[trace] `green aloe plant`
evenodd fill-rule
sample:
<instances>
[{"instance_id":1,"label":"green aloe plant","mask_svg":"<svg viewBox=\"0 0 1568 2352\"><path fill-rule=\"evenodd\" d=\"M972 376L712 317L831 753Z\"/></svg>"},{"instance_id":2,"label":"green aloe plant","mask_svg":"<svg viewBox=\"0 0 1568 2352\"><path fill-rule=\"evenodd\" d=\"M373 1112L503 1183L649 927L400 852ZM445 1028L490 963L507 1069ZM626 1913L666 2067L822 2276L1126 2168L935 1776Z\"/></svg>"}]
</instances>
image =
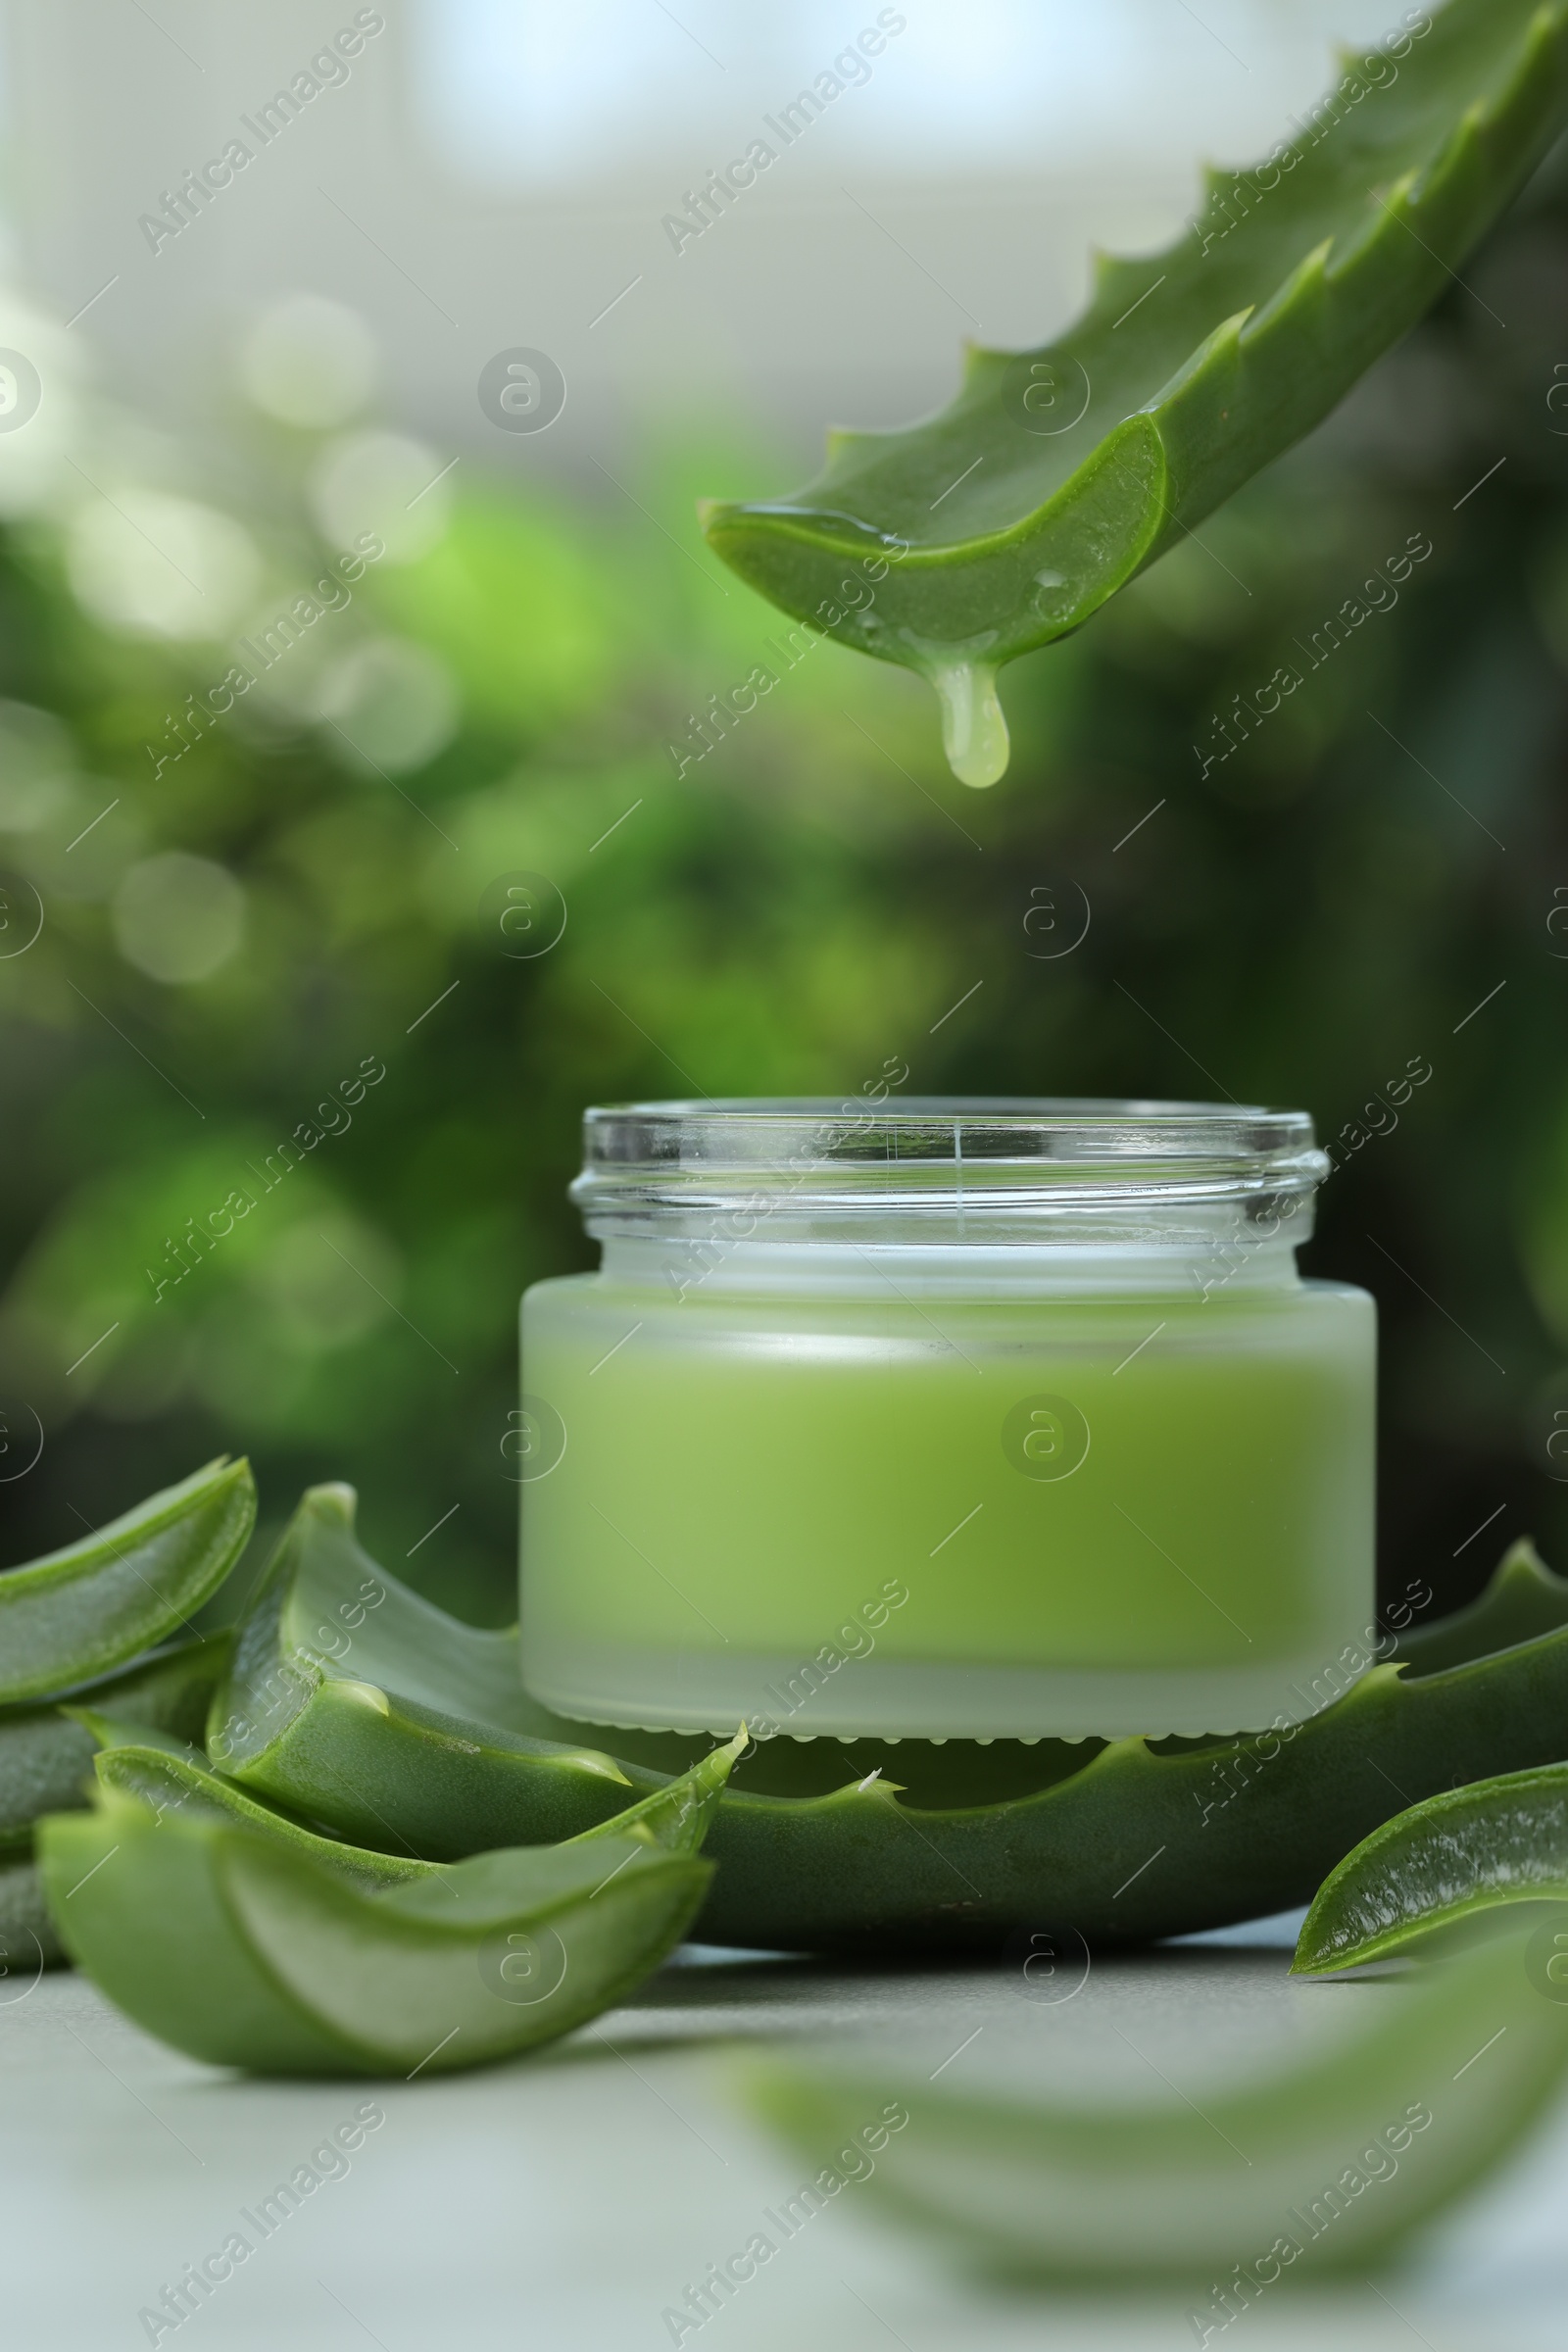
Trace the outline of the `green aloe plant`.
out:
<instances>
[{"instance_id":1,"label":"green aloe plant","mask_svg":"<svg viewBox=\"0 0 1568 2352\"><path fill-rule=\"evenodd\" d=\"M254 1522L256 1494L248 1464L220 1459L67 1548L0 1576L0 1979L63 1957L30 1856L34 1822L51 1809L81 1804L96 1739L79 1712L58 1701L106 1704L150 1737L189 1741L199 1737L209 1699L227 1658L227 1636L191 1640L127 1665L188 1624L189 1614L220 1585L240 1556Z\"/></svg>"},{"instance_id":2,"label":"green aloe plant","mask_svg":"<svg viewBox=\"0 0 1568 2352\"><path fill-rule=\"evenodd\" d=\"M1293 1965L1297 1974L1317 1975L1407 1952L1436 1936L1514 1904L1568 1901L1568 1764L1503 1775L1441 1792L1398 1814L1358 1844L1326 1879L1309 1907Z\"/></svg>"},{"instance_id":3,"label":"green aloe plant","mask_svg":"<svg viewBox=\"0 0 1568 2352\"><path fill-rule=\"evenodd\" d=\"M226 1634L188 1642L75 1691L64 1702L0 1709L0 1853L28 1846L33 1822L44 1813L86 1803L85 1788L99 1741L95 1726L109 1713L138 1739L169 1738L177 1747L200 1741L212 1694L226 1668L229 1644Z\"/></svg>"},{"instance_id":4,"label":"green aloe plant","mask_svg":"<svg viewBox=\"0 0 1568 2352\"><path fill-rule=\"evenodd\" d=\"M274 1553L238 1633L231 1673L213 1697L207 1746L218 1769L269 1799L325 1821L362 1844L389 1843L433 1859L450 1859L494 1845L567 1838L607 1818L637 1793L656 1790L664 1776L628 1773L599 1750L596 1734L577 1744L522 1691L516 1629L491 1634L461 1624L388 1576L356 1542L354 1490L331 1484L308 1491Z\"/></svg>"},{"instance_id":5,"label":"green aloe plant","mask_svg":"<svg viewBox=\"0 0 1568 2352\"><path fill-rule=\"evenodd\" d=\"M196 1765L152 1746L112 1745L99 1757L95 1809L49 1817L38 1829L39 1870L65 1948L123 2011L175 2046L207 2061L268 2073L318 2075L446 2072L514 2055L579 2026L625 1996L686 1934L712 1873L696 1851L742 1739L709 1756L684 1781L574 1842L490 1851L449 1867L346 1847L282 1818Z\"/></svg>"},{"instance_id":6,"label":"green aloe plant","mask_svg":"<svg viewBox=\"0 0 1568 2352\"><path fill-rule=\"evenodd\" d=\"M0 1576L0 1703L39 1697L107 1673L187 1626L190 1614L220 1585L241 1554L254 1522L257 1495L248 1463L220 1458L64 1549Z\"/></svg>"},{"instance_id":7,"label":"green aloe plant","mask_svg":"<svg viewBox=\"0 0 1568 2352\"><path fill-rule=\"evenodd\" d=\"M1308 1900L1328 1870L1393 1811L1449 1784L1568 1755L1568 1585L1516 1545L1480 1604L1432 1635L1404 1637L1396 1663L1375 1665L1341 1699L1296 1731L1236 1740L930 1746L769 1741L744 1764L720 1803L706 1850L720 1867L703 1911L702 1932L713 1940L769 1947L992 1943L1015 1925L1072 1927L1092 1942L1133 1942L1226 1924ZM214 1695L208 1746L220 1768L265 1800L328 1825L360 1844L447 1860L492 1845L571 1836L690 1766L694 1747L676 1737L615 1733L613 1756L596 1747L604 1731L552 1716L522 1691L516 1633L467 1629L397 1584L355 1541L352 1491L336 1486L307 1494L238 1636L233 1678Z\"/></svg>"},{"instance_id":8,"label":"green aloe plant","mask_svg":"<svg viewBox=\"0 0 1568 2352\"><path fill-rule=\"evenodd\" d=\"M1202 210L1173 247L1143 259L1101 258L1091 306L1060 338L1019 355L970 347L958 397L931 420L898 433L834 433L825 471L790 498L704 506L709 542L741 575L788 612L868 654L916 669L940 691L947 757L962 781L987 785L1005 769L1008 740L994 686L1000 664L1067 633L1330 412L1360 374L1423 315L1568 122L1568 9L1561 0L1452 0L1430 21L1414 10L1381 47L1343 55L1341 77L1298 133L1250 172L1208 173Z\"/></svg>"},{"instance_id":9,"label":"green aloe plant","mask_svg":"<svg viewBox=\"0 0 1568 2352\"><path fill-rule=\"evenodd\" d=\"M1199 2343L1207 2343L1260 2298L1317 2272L1366 2270L1491 2169L1556 2095L1568 2068L1568 2007L1542 1997L1520 1935L1385 1989L1374 2010L1333 2046L1189 2098L1176 2091L1136 2107L972 2093L850 2067L770 2063L748 2071L749 2095L770 2123L813 2167L843 2164L869 2117L902 2112L905 2122L854 2175L893 2214L982 2264L1015 2275L1060 2280L1190 2281L1196 2297L1187 2317Z\"/></svg>"}]
</instances>

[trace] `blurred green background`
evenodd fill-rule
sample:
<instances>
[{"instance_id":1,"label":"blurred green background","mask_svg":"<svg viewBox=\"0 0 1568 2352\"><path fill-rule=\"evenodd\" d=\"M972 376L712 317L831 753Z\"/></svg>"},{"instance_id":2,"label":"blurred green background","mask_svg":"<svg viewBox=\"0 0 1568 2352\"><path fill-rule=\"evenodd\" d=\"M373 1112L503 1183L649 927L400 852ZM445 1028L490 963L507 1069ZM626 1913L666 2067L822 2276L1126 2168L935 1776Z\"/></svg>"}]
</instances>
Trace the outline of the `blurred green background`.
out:
<instances>
[{"instance_id":1,"label":"blurred green background","mask_svg":"<svg viewBox=\"0 0 1568 2352\"><path fill-rule=\"evenodd\" d=\"M778 454L760 441L648 429L635 471L549 505L467 459L426 498L413 484L399 545L176 761L169 718L225 671L231 643L320 577L361 474L386 459L373 415L313 426L236 389L227 462L135 455L134 418L81 410L78 504L16 518L0 546L0 1088L5 1560L60 1543L222 1448L252 1454L272 1528L308 1480L353 1480L371 1549L449 1606L488 1622L513 1613L515 1304L525 1282L592 1262L565 1199L584 1104L641 1095L838 1092L902 1056L919 1092L1228 1095L1309 1107L1340 1158L1306 1265L1365 1283L1383 1307L1382 1573L1462 1599L1518 1533L1568 1558L1568 823L1562 787L1568 654L1568 214L1560 172L1533 192L1432 318L1324 429L1074 639L1004 673L1015 761L994 792L967 794L942 767L934 705L916 681L817 642L715 751L678 776L670 748L708 697L740 684L782 624L702 549L693 499L785 487ZM1414 532L1434 555L1232 759L1200 776L1213 714L1258 687ZM531 962L498 955L478 911L497 876L543 872L569 910L560 944ZM308 1121L322 1140L176 1285L168 1247ZM1078 907L1093 916L1078 948L1045 960L1030 906ZM1416 1056L1433 1074L1397 1116L1362 1108ZM168 562L214 607L207 636L169 609ZM354 1105L316 1114L368 1058L386 1072Z\"/></svg>"}]
</instances>

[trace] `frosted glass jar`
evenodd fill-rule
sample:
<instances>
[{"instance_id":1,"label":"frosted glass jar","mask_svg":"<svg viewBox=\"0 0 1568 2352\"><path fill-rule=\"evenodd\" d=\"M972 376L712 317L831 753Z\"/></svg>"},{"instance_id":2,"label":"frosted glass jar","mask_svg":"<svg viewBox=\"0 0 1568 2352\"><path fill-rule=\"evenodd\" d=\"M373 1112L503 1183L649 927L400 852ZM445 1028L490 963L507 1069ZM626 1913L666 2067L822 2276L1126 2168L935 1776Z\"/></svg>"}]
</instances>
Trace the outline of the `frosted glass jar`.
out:
<instances>
[{"instance_id":1,"label":"frosted glass jar","mask_svg":"<svg viewBox=\"0 0 1568 2352\"><path fill-rule=\"evenodd\" d=\"M571 1190L604 1252L600 1272L538 1283L522 1300L521 1621L526 1687L560 1713L604 1724L770 1734L985 1739L1223 1732L1303 1719L1348 1686L1373 1610L1375 1304L1359 1288L1299 1278L1295 1260L1326 1164L1305 1113L1187 1102L911 1100L634 1104L586 1113L586 1168Z\"/></svg>"}]
</instances>

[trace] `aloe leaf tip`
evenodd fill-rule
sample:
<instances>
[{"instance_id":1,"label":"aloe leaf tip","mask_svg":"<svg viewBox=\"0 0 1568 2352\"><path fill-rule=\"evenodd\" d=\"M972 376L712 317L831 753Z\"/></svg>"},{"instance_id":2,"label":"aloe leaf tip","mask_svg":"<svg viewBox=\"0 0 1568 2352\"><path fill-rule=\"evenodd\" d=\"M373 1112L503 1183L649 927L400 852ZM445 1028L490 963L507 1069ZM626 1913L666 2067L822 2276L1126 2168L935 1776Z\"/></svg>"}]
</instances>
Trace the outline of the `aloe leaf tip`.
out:
<instances>
[{"instance_id":1,"label":"aloe leaf tip","mask_svg":"<svg viewBox=\"0 0 1568 2352\"><path fill-rule=\"evenodd\" d=\"M992 783L1007 766L1007 741L993 682L1002 663L1069 633L1276 457L1309 432L1451 282L1456 267L1511 200L1568 120L1568 11L1524 0L1454 0L1352 56L1336 85L1251 172L1208 171L1200 213L1163 253L1131 259L1098 258L1089 309L1052 343L1011 355L967 345L959 393L944 412L905 431L830 434L825 470L798 494L760 502L703 502L702 526L715 554L790 616L858 650L926 675L942 697L944 746L956 773L968 784Z\"/></svg>"}]
</instances>

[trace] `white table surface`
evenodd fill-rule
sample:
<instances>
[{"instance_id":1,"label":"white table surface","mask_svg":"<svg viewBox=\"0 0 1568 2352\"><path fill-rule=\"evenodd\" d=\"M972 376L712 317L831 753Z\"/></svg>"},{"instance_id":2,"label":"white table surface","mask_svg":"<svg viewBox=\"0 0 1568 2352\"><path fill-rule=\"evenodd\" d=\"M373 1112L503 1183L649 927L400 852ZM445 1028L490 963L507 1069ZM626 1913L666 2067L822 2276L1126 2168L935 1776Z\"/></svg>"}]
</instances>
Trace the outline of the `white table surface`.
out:
<instances>
[{"instance_id":1,"label":"white table surface","mask_svg":"<svg viewBox=\"0 0 1568 2352\"><path fill-rule=\"evenodd\" d=\"M110 2352L151 2340L138 2315L188 2263L198 2262L367 2098L378 2100L386 2121L176 2331L181 2352L655 2352L673 2338L662 2315L710 2265L735 2251L801 2183L803 2162L752 2122L738 2089L737 2054L819 2036L925 2073L957 2049L946 2081L1019 2088L1031 2081L1143 2102L1161 2093L1150 2060L1186 2092L1336 2033L1375 1987L1288 1981L1287 1935L1268 1930L1098 1962L1070 2001L1021 1998L1015 1976L989 1966L860 1972L832 1964L698 1953L663 1971L634 2001L552 2050L505 2068L409 2082L298 2084L243 2079L188 2060L138 2032L77 1975L52 1972L0 2004L3 2352ZM998 2294L885 2219L852 2183L686 2343L713 2352L1035 2352L1192 2346L1182 2299ZM1568 2345L1568 2101L1482 2192L1437 2228L1421 2256L1377 2282L1257 2307L1218 2341L1228 2346L1516 2352Z\"/></svg>"}]
</instances>

